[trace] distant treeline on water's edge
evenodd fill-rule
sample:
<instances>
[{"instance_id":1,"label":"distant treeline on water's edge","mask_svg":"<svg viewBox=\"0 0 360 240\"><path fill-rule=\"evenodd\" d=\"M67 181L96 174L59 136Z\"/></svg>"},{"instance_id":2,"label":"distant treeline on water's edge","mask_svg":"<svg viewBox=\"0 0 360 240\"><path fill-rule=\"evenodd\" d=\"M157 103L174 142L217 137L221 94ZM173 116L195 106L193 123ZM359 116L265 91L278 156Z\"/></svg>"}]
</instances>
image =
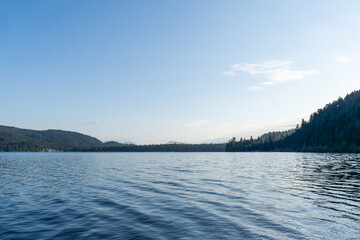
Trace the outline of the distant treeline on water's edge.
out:
<instances>
[{"instance_id":1,"label":"distant treeline on water's edge","mask_svg":"<svg viewBox=\"0 0 360 240\"><path fill-rule=\"evenodd\" d=\"M82 149L73 149L73 151L86 152L224 152L226 147L225 142L220 144L166 144L144 145L124 145L120 146L102 147L94 147Z\"/></svg>"},{"instance_id":2,"label":"distant treeline on water's edge","mask_svg":"<svg viewBox=\"0 0 360 240\"><path fill-rule=\"evenodd\" d=\"M341 152L360 153L360 91L354 91L344 98L340 98L332 103L319 110L311 115L308 121L302 120L302 123L295 128L284 132L273 132L267 133L255 139L231 138L228 143L210 144L166 144L146 145L124 144L116 142L103 142L96 138L75 132L64 131L60 130L46 130L42 131L36 130L23 129L5 126L0 126L0 151L5 152L44 152L67 151L90 152L223 152L266 151L312 152Z\"/></svg>"},{"instance_id":3,"label":"distant treeline on water's edge","mask_svg":"<svg viewBox=\"0 0 360 240\"><path fill-rule=\"evenodd\" d=\"M226 143L214 144L186 144L180 143L149 145L124 144L112 141L104 143L93 137L75 132L64 131L60 130L47 130L43 131L23 129L12 127L0 126L0 151L5 152L56 152L60 151L97 152L225 152Z\"/></svg>"}]
</instances>

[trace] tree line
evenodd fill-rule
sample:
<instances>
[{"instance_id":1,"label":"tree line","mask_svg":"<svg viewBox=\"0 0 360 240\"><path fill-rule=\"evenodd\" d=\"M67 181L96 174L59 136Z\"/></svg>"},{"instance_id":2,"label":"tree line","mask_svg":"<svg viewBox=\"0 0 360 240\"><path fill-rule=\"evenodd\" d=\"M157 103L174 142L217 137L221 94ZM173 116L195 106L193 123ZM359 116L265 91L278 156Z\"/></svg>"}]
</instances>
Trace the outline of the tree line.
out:
<instances>
[{"instance_id":1,"label":"tree line","mask_svg":"<svg viewBox=\"0 0 360 240\"><path fill-rule=\"evenodd\" d=\"M97 147L74 149L72 151L89 152L225 152L226 143L220 144L164 144L142 145L131 145L125 144L120 146L116 146L104 147L106 146Z\"/></svg>"}]
</instances>

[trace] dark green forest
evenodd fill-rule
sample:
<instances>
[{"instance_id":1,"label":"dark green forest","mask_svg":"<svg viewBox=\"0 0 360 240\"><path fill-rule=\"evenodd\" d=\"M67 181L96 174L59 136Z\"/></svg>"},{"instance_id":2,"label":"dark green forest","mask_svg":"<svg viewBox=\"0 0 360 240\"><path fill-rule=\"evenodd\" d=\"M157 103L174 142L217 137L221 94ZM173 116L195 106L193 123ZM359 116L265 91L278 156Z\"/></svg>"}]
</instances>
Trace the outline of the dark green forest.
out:
<instances>
[{"instance_id":1,"label":"dark green forest","mask_svg":"<svg viewBox=\"0 0 360 240\"><path fill-rule=\"evenodd\" d=\"M165 144L143 145L126 145L106 147L95 147L83 149L73 149L78 151L93 152L225 152L226 143L221 144Z\"/></svg>"},{"instance_id":2,"label":"dark green forest","mask_svg":"<svg viewBox=\"0 0 360 240\"><path fill-rule=\"evenodd\" d=\"M91 147L102 146L102 142L96 138L75 132L64 131L60 130L48 130L42 131L23 129L12 127L0 126L0 151L13 152L21 151L22 152L33 152L53 150L60 151L70 151L75 148L87 148Z\"/></svg>"},{"instance_id":3,"label":"dark green forest","mask_svg":"<svg viewBox=\"0 0 360 240\"><path fill-rule=\"evenodd\" d=\"M238 141L234 138L229 141L226 146L226 151L232 152L239 151L285 151L308 152L343 152L360 153L360 91L355 91L343 98L340 98L332 103L327 105L310 116L309 121L302 120L301 125L296 127L295 131L287 135L282 135L280 138L270 133L265 138L249 139L241 139Z\"/></svg>"}]
</instances>

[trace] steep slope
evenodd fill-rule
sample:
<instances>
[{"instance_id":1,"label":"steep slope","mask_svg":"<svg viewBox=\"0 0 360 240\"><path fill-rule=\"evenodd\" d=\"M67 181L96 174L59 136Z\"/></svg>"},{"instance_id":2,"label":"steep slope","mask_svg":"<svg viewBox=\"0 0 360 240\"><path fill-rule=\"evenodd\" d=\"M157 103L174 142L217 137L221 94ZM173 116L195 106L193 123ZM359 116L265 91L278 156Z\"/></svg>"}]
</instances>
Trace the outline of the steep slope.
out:
<instances>
[{"instance_id":1,"label":"steep slope","mask_svg":"<svg viewBox=\"0 0 360 240\"><path fill-rule=\"evenodd\" d=\"M360 91L355 91L343 98L340 98L332 103L319 110L311 115L309 121L302 121L301 126L296 128L294 133L284 138L278 139L270 138L254 140L246 140L236 141L234 137L226 146L226 151L296 151L319 152L360 152Z\"/></svg>"},{"instance_id":2,"label":"steep slope","mask_svg":"<svg viewBox=\"0 0 360 240\"><path fill-rule=\"evenodd\" d=\"M312 114L308 122L303 121L300 128L296 130L294 134L285 139L284 143L286 147L294 150L301 151L323 150L324 151L356 151L360 144L360 91L355 91L343 98L345 99L340 98L332 103L326 105L323 109L319 109L317 112Z\"/></svg>"}]
</instances>

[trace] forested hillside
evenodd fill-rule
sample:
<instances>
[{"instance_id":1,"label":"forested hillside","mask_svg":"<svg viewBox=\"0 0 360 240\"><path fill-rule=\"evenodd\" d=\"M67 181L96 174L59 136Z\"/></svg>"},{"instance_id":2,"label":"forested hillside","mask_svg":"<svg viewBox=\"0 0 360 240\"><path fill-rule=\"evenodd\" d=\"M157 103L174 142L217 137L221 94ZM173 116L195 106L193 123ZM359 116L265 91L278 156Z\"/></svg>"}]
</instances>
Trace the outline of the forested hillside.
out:
<instances>
[{"instance_id":1,"label":"forested hillside","mask_svg":"<svg viewBox=\"0 0 360 240\"><path fill-rule=\"evenodd\" d=\"M75 148L84 148L100 146L103 144L99 139L75 132L64 131L60 130L48 130L42 131L23 129L12 127L0 126L0 151L39 151L48 150L67 151L71 150Z\"/></svg>"},{"instance_id":2,"label":"forested hillside","mask_svg":"<svg viewBox=\"0 0 360 240\"><path fill-rule=\"evenodd\" d=\"M302 121L301 125L296 128L294 133L285 137L278 139L274 139L270 134L266 139L246 140L242 139L238 141L234 138L230 140L226 147L226 151L296 151L319 152L360 152L360 91L355 91L343 98L340 98L332 103L327 105L310 116L309 121Z\"/></svg>"}]
</instances>

